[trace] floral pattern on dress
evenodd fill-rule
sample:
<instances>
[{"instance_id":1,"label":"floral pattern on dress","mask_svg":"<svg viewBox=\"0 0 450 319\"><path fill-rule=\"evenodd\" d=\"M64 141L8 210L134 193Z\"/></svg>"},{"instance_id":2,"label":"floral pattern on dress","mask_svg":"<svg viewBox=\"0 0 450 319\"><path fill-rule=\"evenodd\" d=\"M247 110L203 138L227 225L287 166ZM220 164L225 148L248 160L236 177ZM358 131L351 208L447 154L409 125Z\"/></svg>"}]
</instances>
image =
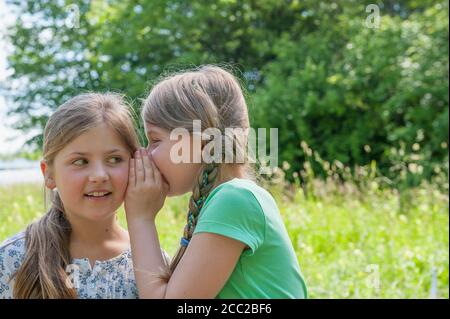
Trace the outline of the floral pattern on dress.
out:
<instances>
[{"instance_id":1,"label":"floral pattern on dress","mask_svg":"<svg viewBox=\"0 0 450 319\"><path fill-rule=\"evenodd\" d=\"M77 290L78 298L83 299L134 299L138 298L138 293L133 270L131 250L127 249L121 255L105 261L96 261L92 268L87 258L79 259L72 259L72 263L66 269L70 282ZM13 298L13 294L12 290L14 283L13 275L18 270L24 259L25 251L25 234L22 232L4 241L0 246L0 299L9 299Z\"/></svg>"}]
</instances>

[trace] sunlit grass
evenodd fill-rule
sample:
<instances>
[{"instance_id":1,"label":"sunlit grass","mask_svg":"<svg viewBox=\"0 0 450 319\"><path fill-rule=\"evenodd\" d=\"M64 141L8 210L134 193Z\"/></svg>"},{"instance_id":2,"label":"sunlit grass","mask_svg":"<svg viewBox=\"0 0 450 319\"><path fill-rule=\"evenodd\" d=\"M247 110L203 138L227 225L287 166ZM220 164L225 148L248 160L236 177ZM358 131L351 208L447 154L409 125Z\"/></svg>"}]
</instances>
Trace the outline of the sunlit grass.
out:
<instances>
[{"instance_id":1,"label":"sunlit grass","mask_svg":"<svg viewBox=\"0 0 450 319\"><path fill-rule=\"evenodd\" d=\"M359 191L350 184L337 191L325 183L317 182L315 190L306 197L301 187L295 187L288 191L276 186L269 188L278 204L307 282L311 298L427 298L431 296L432 276L434 271L438 289L434 297L449 298L449 278L448 274L449 258L449 222L448 197L430 185L408 191L408 205L400 207L399 193L394 190L374 187ZM0 187L0 241L18 232L44 212L43 190L41 185L26 184ZM175 253L184 226L188 197L168 199L157 220L162 247L171 255ZM126 227L124 212L121 207L119 214L119 221Z\"/></svg>"}]
</instances>

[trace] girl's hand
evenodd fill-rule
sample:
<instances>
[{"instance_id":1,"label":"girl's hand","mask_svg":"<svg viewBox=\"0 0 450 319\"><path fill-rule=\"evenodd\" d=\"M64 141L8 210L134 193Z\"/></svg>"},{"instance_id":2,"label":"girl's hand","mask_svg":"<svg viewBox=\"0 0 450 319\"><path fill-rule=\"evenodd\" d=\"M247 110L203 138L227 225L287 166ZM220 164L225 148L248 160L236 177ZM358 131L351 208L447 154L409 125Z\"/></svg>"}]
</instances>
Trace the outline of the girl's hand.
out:
<instances>
[{"instance_id":1,"label":"girl's hand","mask_svg":"<svg viewBox=\"0 0 450 319\"><path fill-rule=\"evenodd\" d=\"M145 150L141 149L135 152L135 158L130 158L129 173L129 180L125 198L125 204L124 204L126 215L128 221L132 220L141 219L154 220L157 214L163 205L168 191L168 185L164 181L159 171L156 167L153 161Z\"/></svg>"}]
</instances>

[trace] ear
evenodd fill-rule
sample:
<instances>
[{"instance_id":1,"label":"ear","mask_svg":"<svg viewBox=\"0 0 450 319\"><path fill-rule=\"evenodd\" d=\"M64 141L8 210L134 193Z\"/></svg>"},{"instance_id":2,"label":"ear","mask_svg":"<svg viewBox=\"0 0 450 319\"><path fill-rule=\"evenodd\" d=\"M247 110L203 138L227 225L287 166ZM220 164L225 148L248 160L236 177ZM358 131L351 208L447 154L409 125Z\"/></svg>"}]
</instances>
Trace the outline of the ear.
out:
<instances>
[{"instance_id":1,"label":"ear","mask_svg":"<svg viewBox=\"0 0 450 319\"><path fill-rule=\"evenodd\" d=\"M45 186L50 189L52 189L56 188L56 184L55 183L49 166L47 162L45 161L41 161L40 164L41 171L43 175L45 183Z\"/></svg>"}]
</instances>

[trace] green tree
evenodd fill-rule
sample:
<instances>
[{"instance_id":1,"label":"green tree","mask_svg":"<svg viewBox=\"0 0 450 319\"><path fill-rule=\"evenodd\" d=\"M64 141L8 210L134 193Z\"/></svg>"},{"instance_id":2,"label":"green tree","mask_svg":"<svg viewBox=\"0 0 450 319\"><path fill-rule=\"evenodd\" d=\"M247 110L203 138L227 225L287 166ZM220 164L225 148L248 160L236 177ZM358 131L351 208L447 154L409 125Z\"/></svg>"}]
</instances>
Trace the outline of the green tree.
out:
<instances>
[{"instance_id":1,"label":"green tree","mask_svg":"<svg viewBox=\"0 0 450 319\"><path fill-rule=\"evenodd\" d=\"M284 34L275 45L277 58L262 69L265 80L254 96L254 121L264 127L280 127L280 158L291 163L291 171L299 171L306 156L299 143L304 140L324 158L330 161L337 160L345 164L368 164L374 158L389 176L395 177L398 171L388 172L398 157L397 149L402 146L409 156L402 156L401 161L410 161L424 168L423 176L431 176L433 165L447 158L448 130L448 4L444 2L435 5L422 12L413 13L406 18L387 15L382 16L379 28L366 28L364 19L346 19L350 15L344 11L338 12L332 21L321 23L319 29L307 34L302 34L294 42L291 34Z\"/></svg>"},{"instance_id":2,"label":"green tree","mask_svg":"<svg viewBox=\"0 0 450 319\"><path fill-rule=\"evenodd\" d=\"M377 2L381 16L380 28L371 29L365 25L367 4L354 0L331 2L288 0L223 0L217 1L157 0L61 1L38 0L34 1L8 1L19 13L18 21L8 32L15 51L9 58L9 64L14 72L4 90L17 106L9 112L20 117L18 129L43 128L50 112L70 97L84 91L117 91L126 94L135 108L139 107L139 99L146 95L150 86L164 72L206 63L231 63L247 88L252 126L257 127L278 127L280 134L280 162L285 160L291 163L291 171L298 171L305 158L299 141L305 140L327 160L337 160L350 165L367 163L374 158L386 171L400 160L393 150L403 145L411 160L425 166L428 174L435 163L447 158L448 130L448 3L444 1L399 1L389 0ZM40 147L39 135L29 142ZM78 10L79 21L74 14L74 9Z\"/></svg>"}]
</instances>

